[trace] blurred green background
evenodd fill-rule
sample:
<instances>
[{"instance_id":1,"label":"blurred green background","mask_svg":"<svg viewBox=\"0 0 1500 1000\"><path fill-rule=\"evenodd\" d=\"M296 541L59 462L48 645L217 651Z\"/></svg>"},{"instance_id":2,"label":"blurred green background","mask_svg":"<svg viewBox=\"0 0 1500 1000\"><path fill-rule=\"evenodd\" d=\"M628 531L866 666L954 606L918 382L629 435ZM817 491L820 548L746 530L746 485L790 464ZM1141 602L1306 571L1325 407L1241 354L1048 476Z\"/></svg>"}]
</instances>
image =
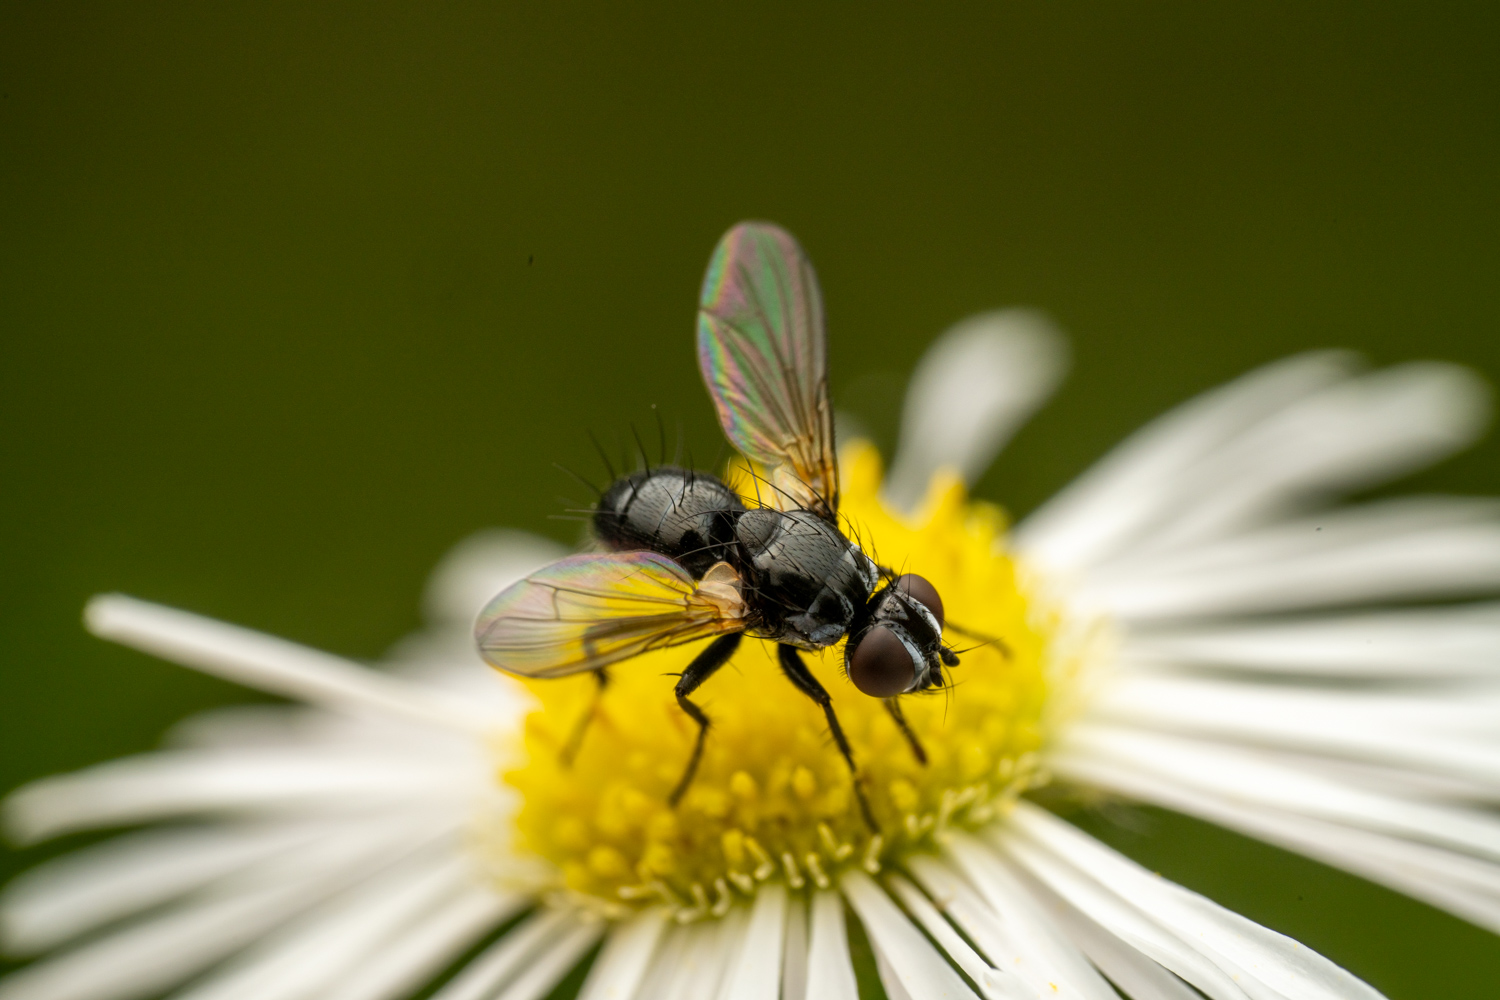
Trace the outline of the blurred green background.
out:
<instances>
[{"instance_id":1,"label":"blurred green background","mask_svg":"<svg viewBox=\"0 0 1500 1000\"><path fill-rule=\"evenodd\" d=\"M705 460L720 441L690 350L696 287L714 239L741 217L773 218L799 234L819 267L828 304L835 394L889 444L904 374L933 335L968 312L1013 303L1045 308L1071 333L1077 360L1068 384L983 482L980 492L1023 514L1151 414L1250 366L1308 346L1354 346L1382 363L1420 355L1454 359L1500 377L1500 8L1488 4L1018 5L923 7L468 5L100 5L7 3L0 7L0 471L0 712L0 787L151 746L165 727L189 711L252 695L85 636L78 613L89 594L114 589L208 613L356 657L372 657L417 624L424 574L452 543L480 527L511 524L570 540L575 525L548 519L575 488L551 463L595 469L587 429L611 436L658 405ZM1500 975L1498 939L1355 879L1200 825L1153 812L1139 832L1097 821L1093 828L1151 866L1320 949L1399 1000L1490 995ZM1409 486L1500 494L1493 440ZM2 877L57 850L4 854Z\"/></svg>"}]
</instances>

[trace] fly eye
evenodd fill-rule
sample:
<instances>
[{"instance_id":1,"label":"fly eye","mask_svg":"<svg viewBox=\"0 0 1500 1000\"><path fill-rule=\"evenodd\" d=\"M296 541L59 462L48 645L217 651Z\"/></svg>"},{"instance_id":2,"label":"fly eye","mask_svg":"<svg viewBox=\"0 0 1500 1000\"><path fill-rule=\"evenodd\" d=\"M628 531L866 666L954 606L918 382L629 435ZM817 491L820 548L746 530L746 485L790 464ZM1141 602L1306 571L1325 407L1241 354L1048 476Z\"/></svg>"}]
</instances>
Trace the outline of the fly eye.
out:
<instances>
[{"instance_id":1,"label":"fly eye","mask_svg":"<svg viewBox=\"0 0 1500 1000\"><path fill-rule=\"evenodd\" d=\"M896 582L897 589L924 605L933 614L940 628L944 623L944 610L942 601L934 586L923 577L915 574L906 574L899 577Z\"/></svg>"},{"instance_id":2,"label":"fly eye","mask_svg":"<svg viewBox=\"0 0 1500 1000\"><path fill-rule=\"evenodd\" d=\"M868 630L858 643L849 659L848 672L850 679L859 690L868 696L882 698L895 696L907 690L916 678L916 666L906 646L890 628L879 626Z\"/></svg>"}]
</instances>

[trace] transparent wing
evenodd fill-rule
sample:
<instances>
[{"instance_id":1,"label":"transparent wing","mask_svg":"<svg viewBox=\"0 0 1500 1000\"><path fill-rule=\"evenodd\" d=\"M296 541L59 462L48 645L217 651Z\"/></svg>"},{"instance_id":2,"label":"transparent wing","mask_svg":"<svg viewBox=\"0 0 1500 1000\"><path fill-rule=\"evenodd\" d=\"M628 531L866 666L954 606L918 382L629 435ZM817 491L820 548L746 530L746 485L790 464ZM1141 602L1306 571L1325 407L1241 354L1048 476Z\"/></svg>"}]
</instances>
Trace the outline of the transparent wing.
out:
<instances>
[{"instance_id":1,"label":"transparent wing","mask_svg":"<svg viewBox=\"0 0 1500 1000\"><path fill-rule=\"evenodd\" d=\"M498 669L528 677L550 678L601 668L650 650L744 629L744 607L740 599L737 575L724 563L712 568L700 583L672 559L650 552L571 555L531 574L499 594L481 611L474 630L482 657Z\"/></svg>"},{"instance_id":2,"label":"transparent wing","mask_svg":"<svg viewBox=\"0 0 1500 1000\"><path fill-rule=\"evenodd\" d=\"M751 461L772 470L773 485L789 494L795 505L810 508L831 519L837 511L839 489L832 414L827 385L826 346L820 293L812 265L790 233L769 223L749 222L736 225L721 239L711 259L700 296L698 346L700 368L728 439Z\"/></svg>"}]
</instances>

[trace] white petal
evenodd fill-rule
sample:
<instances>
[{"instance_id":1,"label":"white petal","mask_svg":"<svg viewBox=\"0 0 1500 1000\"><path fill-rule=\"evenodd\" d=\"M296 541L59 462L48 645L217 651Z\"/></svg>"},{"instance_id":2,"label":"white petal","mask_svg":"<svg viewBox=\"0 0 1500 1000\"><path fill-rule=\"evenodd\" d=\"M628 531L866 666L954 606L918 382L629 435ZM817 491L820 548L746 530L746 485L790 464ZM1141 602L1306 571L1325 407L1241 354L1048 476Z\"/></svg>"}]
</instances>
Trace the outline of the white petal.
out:
<instances>
[{"instance_id":1,"label":"white petal","mask_svg":"<svg viewBox=\"0 0 1500 1000\"><path fill-rule=\"evenodd\" d=\"M782 977L782 956L787 898L785 887L778 883L760 887L752 907L744 937L720 995L721 1000L778 1000Z\"/></svg>"},{"instance_id":2,"label":"white petal","mask_svg":"<svg viewBox=\"0 0 1500 1000\"><path fill-rule=\"evenodd\" d=\"M1118 1000L1117 994L1078 950L1076 945L1065 937L1031 894L1015 872L991 851L966 834L955 834L948 839L946 851L981 895L1003 928L1004 933L1020 960L1006 970L1023 979L1041 996L1088 998L1092 1000Z\"/></svg>"},{"instance_id":3,"label":"white petal","mask_svg":"<svg viewBox=\"0 0 1500 1000\"><path fill-rule=\"evenodd\" d=\"M907 860L906 866L934 902L979 949L987 958L987 964L1021 978L1035 987L1045 982L1053 970L1030 969L1036 957L1023 954L1000 915L994 911L971 884L946 863L927 855L915 855Z\"/></svg>"},{"instance_id":4,"label":"white petal","mask_svg":"<svg viewBox=\"0 0 1500 1000\"><path fill-rule=\"evenodd\" d=\"M1113 934L1068 903L1032 876L1026 874L1027 888L1050 904L1045 907L1066 936L1078 946L1092 963L1133 1000L1198 1000L1199 995L1183 981L1147 955Z\"/></svg>"},{"instance_id":5,"label":"white petal","mask_svg":"<svg viewBox=\"0 0 1500 1000\"><path fill-rule=\"evenodd\" d=\"M1462 596L1500 587L1500 504L1439 498L1408 498L1370 503L1253 532L1228 541L1196 547L1190 553L1168 559L1144 556L1139 563L1116 563L1082 581L1077 598L1083 606L1105 611L1132 623L1220 615L1246 615L1381 600Z\"/></svg>"},{"instance_id":6,"label":"white petal","mask_svg":"<svg viewBox=\"0 0 1500 1000\"><path fill-rule=\"evenodd\" d=\"M566 974L580 962L601 936L603 929L599 922L590 922L575 927L553 943L527 966L516 980L495 996L493 1000L538 1000L550 993Z\"/></svg>"},{"instance_id":7,"label":"white petal","mask_svg":"<svg viewBox=\"0 0 1500 1000\"><path fill-rule=\"evenodd\" d=\"M1486 603L1453 608L1399 610L1289 622L1205 626L1151 631L1133 630L1123 641L1119 657L1131 666L1168 665L1198 665L1341 677L1436 679L1473 676L1500 679L1500 604Z\"/></svg>"},{"instance_id":8,"label":"white petal","mask_svg":"<svg viewBox=\"0 0 1500 1000\"><path fill-rule=\"evenodd\" d=\"M1199 735L1218 741L1243 741L1260 745L1326 753L1469 781L1490 795L1500 794L1500 743L1491 732L1500 716L1500 693L1453 688L1428 695L1321 690L1292 686L1238 683L1220 679L1150 677L1118 677L1089 703L1089 719L1152 731L1174 731Z\"/></svg>"},{"instance_id":9,"label":"white petal","mask_svg":"<svg viewBox=\"0 0 1500 1000\"><path fill-rule=\"evenodd\" d=\"M811 899L811 923L806 1000L858 1000L858 989L849 949L844 919L843 901L834 890L816 890ZM800 997L790 996L785 1000L804 1000Z\"/></svg>"},{"instance_id":10,"label":"white petal","mask_svg":"<svg viewBox=\"0 0 1500 1000\"><path fill-rule=\"evenodd\" d=\"M873 945L880 951L900 985L913 1000L933 1000L957 998L978 998L955 971L901 912L881 888L862 872L855 870L845 874L840 881L841 889L863 924Z\"/></svg>"},{"instance_id":11,"label":"white petal","mask_svg":"<svg viewBox=\"0 0 1500 1000\"><path fill-rule=\"evenodd\" d=\"M1500 866L1438 847L1266 807L1237 803L1222 795L1191 788L1130 767L1092 759L1084 770L1098 786L1141 801L1150 802L1207 820L1316 859L1390 887L1500 933Z\"/></svg>"},{"instance_id":12,"label":"white petal","mask_svg":"<svg viewBox=\"0 0 1500 1000\"><path fill-rule=\"evenodd\" d=\"M122 837L57 858L27 872L11 882L0 897L0 920L7 949L17 954L32 954L52 947L83 932L182 895L264 859L328 833L329 826L309 823L264 824L187 829L153 830Z\"/></svg>"},{"instance_id":13,"label":"white petal","mask_svg":"<svg viewBox=\"0 0 1500 1000\"><path fill-rule=\"evenodd\" d=\"M1266 929L1144 869L1038 807L1020 802L1006 825L1030 843L1085 874L1202 953L1213 958L1222 969L1238 971L1265 986L1269 995L1294 1000L1375 1000L1381 994L1342 969L1292 939Z\"/></svg>"},{"instance_id":14,"label":"white petal","mask_svg":"<svg viewBox=\"0 0 1500 1000\"><path fill-rule=\"evenodd\" d=\"M925 895L914 885L898 874L892 874L886 881L907 912L916 918L928 935L969 978L978 985L985 996L994 1000L1021 1000L1036 995L1024 987L1017 978L992 967L965 941Z\"/></svg>"},{"instance_id":15,"label":"white petal","mask_svg":"<svg viewBox=\"0 0 1500 1000\"><path fill-rule=\"evenodd\" d=\"M1193 726L1193 720L1185 717L1207 716L1203 729L1216 732L1229 723L1224 704L1242 705L1248 714L1274 713L1288 717L1287 731L1320 726L1367 728L1407 727L1422 735L1446 735L1462 739L1484 737L1500 730L1500 684L1454 683L1427 686L1339 687L1313 687L1300 680L1293 683L1269 683L1216 676L1133 675L1125 673L1102 687L1097 697L1101 713L1138 714L1154 728L1175 715L1178 726ZM1146 715L1153 703L1168 706L1155 714Z\"/></svg>"},{"instance_id":16,"label":"white petal","mask_svg":"<svg viewBox=\"0 0 1500 1000\"><path fill-rule=\"evenodd\" d=\"M458 627L467 637L478 613L487 602L506 587L535 570L566 555L568 550L553 541L527 532L504 529L491 529L469 536L450 549L431 574L424 597L424 608L429 622Z\"/></svg>"},{"instance_id":17,"label":"white petal","mask_svg":"<svg viewBox=\"0 0 1500 1000\"><path fill-rule=\"evenodd\" d=\"M807 900L802 898L792 898L787 910L781 990L781 997L785 1000L803 1000L807 992L809 929L807 923Z\"/></svg>"},{"instance_id":18,"label":"white petal","mask_svg":"<svg viewBox=\"0 0 1500 1000\"><path fill-rule=\"evenodd\" d=\"M0 997L4 1000L126 1000L154 995L249 942L307 903L306 895L291 886L280 885L171 911L168 915L114 934L99 942L27 967L0 982Z\"/></svg>"},{"instance_id":19,"label":"white petal","mask_svg":"<svg viewBox=\"0 0 1500 1000\"><path fill-rule=\"evenodd\" d=\"M468 773L477 779L488 774L493 764L493 750L471 734L380 719L356 719L304 705L236 705L197 713L172 726L163 741L167 750L243 751L278 753L294 752L312 757L364 754L377 759L401 758L408 767L420 766L457 773Z\"/></svg>"},{"instance_id":20,"label":"white petal","mask_svg":"<svg viewBox=\"0 0 1500 1000\"><path fill-rule=\"evenodd\" d=\"M667 923L666 910L652 909L636 915L612 930L601 953L590 970L589 975L579 994L578 1000L633 1000L650 967L651 960L662 940ZM432 1000L470 1000L470 998L441 996Z\"/></svg>"},{"instance_id":21,"label":"white petal","mask_svg":"<svg viewBox=\"0 0 1500 1000\"><path fill-rule=\"evenodd\" d=\"M1018 551L1050 574L1064 577L1096 563L1125 548L1149 526L1159 522L1169 510L1180 509L1182 501L1176 490L1184 471L1252 425L1301 398L1345 378L1355 363L1351 355L1324 351L1289 358L1257 370L1179 406L1135 433L1018 526L1013 537Z\"/></svg>"},{"instance_id":22,"label":"white petal","mask_svg":"<svg viewBox=\"0 0 1500 1000\"><path fill-rule=\"evenodd\" d=\"M348 742L355 734L348 728L335 732L329 723L336 720L345 723L346 727L357 726L361 735L367 729L383 738L398 732L409 736L416 728L404 725L375 727L370 719L353 720L318 708L295 704L242 704L209 709L189 716L173 724L163 738L163 746L174 750L203 749L284 748L289 744L304 745L313 743ZM472 745L472 738L463 738Z\"/></svg>"},{"instance_id":23,"label":"white petal","mask_svg":"<svg viewBox=\"0 0 1500 1000\"><path fill-rule=\"evenodd\" d=\"M323 752L316 755L292 750L157 753L119 759L67 775L43 779L21 788L5 801L6 819L13 836L25 843L82 829L142 822L170 816L229 810L372 806L395 802L407 811L419 805L430 810L445 802L460 805L484 784L476 776L394 756L380 757L363 752Z\"/></svg>"},{"instance_id":24,"label":"white petal","mask_svg":"<svg viewBox=\"0 0 1500 1000\"><path fill-rule=\"evenodd\" d=\"M912 994L907 989L884 952L877 946L872 944L872 949L878 975L886 1000L913 1000Z\"/></svg>"},{"instance_id":25,"label":"white petal","mask_svg":"<svg viewBox=\"0 0 1500 1000\"><path fill-rule=\"evenodd\" d=\"M345 712L368 713L474 732L486 732L493 720L469 703L369 669L338 657L258 632L119 594L95 596L85 609L85 622L94 634L247 686Z\"/></svg>"},{"instance_id":26,"label":"white petal","mask_svg":"<svg viewBox=\"0 0 1500 1000\"><path fill-rule=\"evenodd\" d=\"M179 994L174 1000L296 1000L324 995L334 982L341 981L370 961L375 952L394 940L407 938L422 919L471 891L475 883L474 873L460 856L446 852L428 852L378 875L315 908Z\"/></svg>"},{"instance_id":27,"label":"white petal","mask_svg":"<svg viewBox=\"0 0 1500 1000\"><path fill-rule=\"evenodd\" d=\"M394 831L377 827L314 843L250 868L206 896L133 923L72 950L34 964L0 982L2 1000L124 1000L156 994L243 947L307 907L411 852L414 846L410 828Z\"/></svg>"},{"instance_id":28,"label":"white petal","mask_svg":"<svg viewBox=\"0 0 1500 1000\"><path fill-rule=\"evenodd\" d=\"M1285 409L1198 464L1191 472L1192 482L1181 487L1193 500L1184 504L1143 543L1155 550L1182 547L1228 535L1318 498L1375 484L1433 462L1472 442L1486 422L1488 395L1485 385L1471 371L1446 363L1416 362L1388 368L1326 389Z\"/></svg>"},{"instance_id":29,"label":"white petal","mask_svg":"<svg viewBox=\"0 0 1500 1000\"><path fill-rule=\"evenodd\" d=\"M1251 750L1085 722L1069 729L1064 748L1048 760L1058 774L1093 784L1119 768L1134 768L1173 780L1185 786L1247 804L1252 803L1396 835L1500 859L1500 819L1479 810L1412 801L1342 785L1281 766Z\"/></svg>"},{"instance_id":30,"label":"white petal","mask_svg":"<svg viewBox=\"0 0 1500 1000\"><path fill-rule=\"evenodd\" d=\"M686 927L680 952L672 957L673 964L666 968L660 991L643 992L642 999L659 995L665 1000L702 1000L716 996L728 964L734 958L743 934L747 914L743 907L734 907L720 920L700 922ZM665 952L657 964L666 965L668 956Z\"/></svg>"},{"instance_id":31,"label":"white petal","mask_svg":"<svg viewBox=\"0 0 1500 1000\"><path fill-rule=\"evenodd\" d=\"M1492 804L1500 800L1500 789L1490 780L1473 780L1424 769L1352 759L1346 756L1328 756L1320 753L1294 751L1262 745L1257 748L1267 760L1278 765L1312 774L1333 782L1394 796L1419 800Z\"/></svg>"},{"instance_id":32,"label":"white petal","mask_svg":"<svg viewBox=\"0 0 1500 1000\"><path fill-rule=\"evenodd\" d=\"M903 412L900 444L885 484L887 500L898 509L911 510L922 500L932 474L944 466L956 470L970 485L979 478L1015 431L1051 394L1067 368L1067 344L1047 317L1033 311L1014 309L976 315L950 328L927 350L910 380Z\"/></svg>"},{"instance_id":33,"label":"white petal","mask_svg":"<svg viewBox=\"0 0 1500 1000\"><path fill-rule=\"evenodd\" d=\"M1085 876L1025 842L1007 843L1004 853L1021 868L1105 930L1105 934L1181 977L1213 1000L1250 1000L1247 991L1252 988L1234 968L1226 969L1182 939L1097 881Z\"/></svg>"},{"instance_id":34,"label":"white petal","mask_svg":"<svg viewBox=\"0 0 1500 1000\"><path fill-rule=\"evenodd\" d=\"M562 909L542 909L509 930L470 962L433 995L432 1000L487 1000L515 977L517 972L530 966L536 957L579 925L576 914Z\"/></svg>"},{"instance_id":35,"label":"white petal","mask_svg":"<svg viewBox=\"0 0 1500 1000\"><path fill-rule=\"evenodd\" d=\"M1044 944L1038 947L1037 934L1046 921L1034 919L1034 908L1016 907L1005 901L1009 883L999 884L986 873L980 873L987 894L1005 906L1005 914L996 911L976 887L975 881L942 859L920 854L907 859L908 868L942 912L978 947L999 974L987 983L997 995L1054 1000L1068 978L1065 967L1082 965L1075 948L1050 929ZM1078 976L1091 982L1098 977L1089 969ZM1053 959L1062 955L1061 964Z\"/></svg>"},{"instance_id":36,"label":"white petal","mask_svg":"<svg viewBox=\"0 0 1500 1000\"><path fill-rule=\"evenodd\" d=\"M695 944L702 930L702 925L683 925L672 922L666 927L659 945L650 962L644 979L633 1000L649 1000L657 997L670 998L674 983L679 971L685 964L690 945Z\"/></svg>"}]
</instances>

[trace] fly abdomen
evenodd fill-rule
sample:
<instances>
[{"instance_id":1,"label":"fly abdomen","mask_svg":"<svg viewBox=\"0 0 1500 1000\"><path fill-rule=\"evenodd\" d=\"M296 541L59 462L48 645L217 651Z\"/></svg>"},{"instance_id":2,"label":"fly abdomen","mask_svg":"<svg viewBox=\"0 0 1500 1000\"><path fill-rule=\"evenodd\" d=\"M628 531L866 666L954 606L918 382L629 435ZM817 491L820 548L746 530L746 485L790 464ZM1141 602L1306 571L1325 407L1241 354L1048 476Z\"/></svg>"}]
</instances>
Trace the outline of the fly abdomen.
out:
<instances>
[{"instance_id":1,"label":"fly abdomen","mask_svg":"<svg viewBox=\"0 0 1500 1000\"><path fill-rule=\"evenodd\" d=\"M673 558L696 577L701 577L713 564L728 559L735 539L734 524L745 508L737 495L717 477L676 467L664 466L631 474L614 481L600 500L593 519L595 534L606 547L618 551L648 549Z\"/></svg>"}]
</instances>

